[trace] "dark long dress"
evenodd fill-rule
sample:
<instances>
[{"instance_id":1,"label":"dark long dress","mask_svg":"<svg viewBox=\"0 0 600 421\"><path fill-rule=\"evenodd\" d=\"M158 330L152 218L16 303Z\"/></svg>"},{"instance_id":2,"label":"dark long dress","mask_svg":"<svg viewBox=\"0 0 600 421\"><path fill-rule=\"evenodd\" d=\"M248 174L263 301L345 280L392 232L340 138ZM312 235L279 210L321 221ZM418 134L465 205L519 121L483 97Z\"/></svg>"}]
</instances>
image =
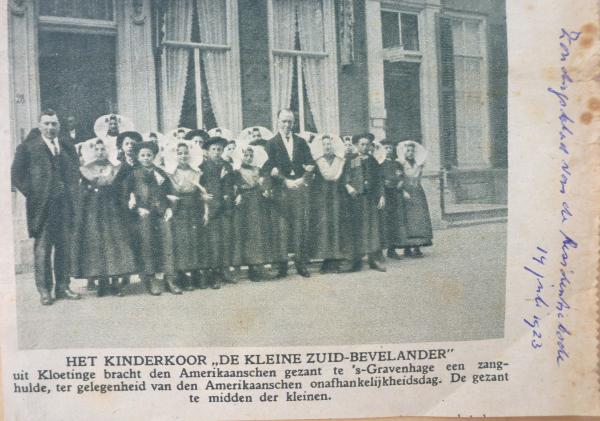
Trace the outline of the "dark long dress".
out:
<instances>
[{"instance_id":1,"label":"dark long dress","mask_svg":"<svg viewBox=\"0 0 600 421\"><path fill-rule=\"evenodd\" d=\"M169 176L171 180L172 194L178 198L173 204L173 216L170 222L173 234L174 265L177 271L193 271L205 266L206 254L206 245L203 237L205 234L203 225L204 207L198 185L201 173L189 167L178 166Z\"/></svg>"},{"instance_id":2,"label":"dark long dress","mask_svg":"<svg viewBox=\"0 0 600 421\"><path fill-rule=\"evenodd\" d=\"M381 212L381 236L383 248L395 248L402 247L406 240L406 217L402 186L402 165L397 161L390 159L386 159L381 164L382 175L384 183L385 201L385 207Z\"/></svg>"},{"instance_id":3,"label":"dark long dress","mask_svg":"<svg viewBox=\"0 0 600 421\"><path fill-rule=\"evenodd\" d=\"M81 176L75 215L72 241L71 264L72 276L78 278L105 278L135 272L135 261L126 224L127 209L115 183L122 171L122 168L114 166L108 161L99 162L95 161L80 168Z\"/></svg>"},{"instance_id":4,"label":"dark long dress","mask_svg":"<svg viewBox=\"0 0 600 421\"><path fill-rule=\"evenodd\" d=\"M132 169L127 178L125 191L127 199L133 194L136 204L136 209L132 211L135 228L135 239L136 243L138 273L149 275L161 272L172 275L175 271L173 251L173 238L170 221L165 221L164 216L169 204L167 196L172 189L168 175L160 168L153 166L146 168L142 166L137 166ZM146 209L151 213L144 218L138 214L139 207Z\"/></svg>"},{"instance_id":5,"label":"dark long dress","mask_svg":"<svg viewBox=\"0 0 600 421\"><path fill-rule=\"evenodd\" d=\"M422 166L414 165L407 162L403 163L404 177L403 189L411 196L405 200L406 222L406 230L407 236L402 246L431 246L433 235L429 209L425 193L421 185L421 176Z\"/></svg>"},{"instance_id":6,"label":"dark long dress","mask_svg":"<svg viewBox=\"0 0 600 421\"><path fill-rule=\"evenodd\" d=\"M234 266L263 264L270 261L269 251L268 247L269 235L267 228L268 222L265 212L267 199L263 196L264 190L260 183L261 176L259 167L242 165L240 169L234 172L237 195L241 197L241 203L235 207L234 216L235 238L233 244L233 259L232 263Z\"/></svg>"},{"instance_id":7,"label":"dark long dress","mask_svg":"<svg viewBox=\"0 0 600 421\"><path fill-rule=\"evenodd\" d=\"M312 200L309 245L311 258L322 260L340 260L349 256L351 242L347 222L344 217L344 209L346 205L346 197L343 184L344 159L334 156L328 159L324 157L316 159L318 171L317 175L312 186Z\"/></svg>"},{"instance_id":8,"label":"dark long dress","mask_svg":"<svg viewBox=\"0 0 600 421\"><path fill-rule=\"evenodd\" d=\"M379 200L384 193L379 163L370 155L365 156L358 156L346 162L346 169L345 173L346 183L351 185L358 193L357 197L349 199L348 204L352 236L353 258L358 259L367 254L377 253L381 248L380 227L380 213L378 207Z\"/></svg>"},{"instance_id":9,"label":"dark long dress","mask_svg":"<svg viewBox=\"0 0 600 421\"><path fill-rule=\"evenodd\" d=\"M135 238L137 234L136 221L135 214L129 211L127 207L127 203L129 199L127 191L128 187L127 185L131 171L139 165L136 160L127 159L122 153L118 159L122 162L120 166L120 171L114 183L117 189L126 209L123 216L127 226L127 228L130 238Z\"/></svg>"},{"instance_id":10,"label":"dark long dress","mask_svg":"<svg viewBox=\"0 0 600 421\"><path fill-rule=\"evenodd\" d=\"M222 159L214 160L207 159L200 166L201 174L200 183L214 197L208 203L208 224L206 228L206 258L203 269L220 269L230 266L232 261L233 243L234 236L233 231L233 167Z\"/></svg>"}]
</instances>

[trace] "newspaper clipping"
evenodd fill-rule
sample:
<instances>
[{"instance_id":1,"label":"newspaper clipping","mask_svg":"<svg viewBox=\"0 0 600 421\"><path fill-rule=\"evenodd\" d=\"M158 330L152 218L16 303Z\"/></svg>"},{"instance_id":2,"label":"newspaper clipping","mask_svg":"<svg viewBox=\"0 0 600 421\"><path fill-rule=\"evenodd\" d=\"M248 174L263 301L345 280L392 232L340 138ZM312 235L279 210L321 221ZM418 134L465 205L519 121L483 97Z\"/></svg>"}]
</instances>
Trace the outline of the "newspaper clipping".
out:
<instances>
[{"instance_id":1,"label":"newspaper clipping","mask_svg":"<svg viewBox=\"0 0 600 421\"><path fill-rule=\"evenodd\" d=\"M484 417L600 415L598 293L600 190L600 3L594 0L7 0L0 9L0 131L2 216L0 269L0 409L6 420L197 420L322 419L409 416Z\"/></svg>"}]
</instances>

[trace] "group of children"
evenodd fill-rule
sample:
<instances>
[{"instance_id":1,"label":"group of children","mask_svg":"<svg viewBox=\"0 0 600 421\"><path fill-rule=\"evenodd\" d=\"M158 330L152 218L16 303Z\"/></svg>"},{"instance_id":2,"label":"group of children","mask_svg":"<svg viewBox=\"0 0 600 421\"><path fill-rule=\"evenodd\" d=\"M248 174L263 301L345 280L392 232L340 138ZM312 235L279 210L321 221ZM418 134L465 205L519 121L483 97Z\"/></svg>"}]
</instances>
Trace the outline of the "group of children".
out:
<instances>
[{"instance_id":1,"label":"group of children","mask_svg":"<svg viewBox=\"0 0 600 421\"><path fill-rule=\"evenodd\" d=\"M121 296L131 274L138 274L151 295L159 295L165 289L174 294L199 288L219 288L221 283L235 283L235 268L247 267L247 277L254 282L268 277L266 266L287 262L290 243L281 201L273 187L276 175L263 171L256 158L268 142L255 129L250 144L240 148L241 163L234 167L230 152L236 148L234 141L195 130L186 134L186 140L176 140L176 168L167 170L156 164L160 146L153 140L144 140L137 131L120 132L116 140L120 162L117 166L109 160L105 143L101 138L94 141L94 160L81 167L73 236L72 277L88 279L88 288L97 290L99 296L111 293ZM380 142L385 151L385 159L380 163L373 156L373 135L366 134L344 139L345 150L336 152L334 137L325 135L312 140L320 143L319 156L315 156L315 177L306 180L310 193L310 221L306 253L311 259L322 261L320 273L361 270L365 254L371 268L386 271L380 264L385 249L389 258L401 258L396 249L402 249L406 257L422 257L421 247L431 245L432 233L427 201L420 182L422 163L415 159L416 144L408 142L402 151L391 141ZM200 166L193 166L190 145L200 145L205 155Z\"/></svg>"}]
</instances>

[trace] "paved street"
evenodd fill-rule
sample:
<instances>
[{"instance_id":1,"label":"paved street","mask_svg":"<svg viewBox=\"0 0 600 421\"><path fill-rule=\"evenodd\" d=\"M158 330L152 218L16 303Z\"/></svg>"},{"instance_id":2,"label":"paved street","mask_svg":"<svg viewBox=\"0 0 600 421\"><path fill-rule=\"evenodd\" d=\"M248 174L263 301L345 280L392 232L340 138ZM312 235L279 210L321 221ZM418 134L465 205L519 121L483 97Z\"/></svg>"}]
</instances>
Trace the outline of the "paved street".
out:
<instances>
[{"instance_id":1,"label":"paved street","mask_svg":"<svg viewBox=\"0 0 600 421\"><path fill-rule=\"evenodd\" d=\"M353 274L320 275L315 267L311 267L312 277L307 280L294 274L285 279L253 283L245 279L234 285L227 285L219 290L197 290L177 297L166 293L159 297L148 296L138 282L130 285L127 296L98 298L85 290L85 280L73 281L73 289L84 294L84 299L75 302L59 301L47 308L40 305L32 274L17 275L17 299L20 348L30 349L114 347L253 346L288 345L320 345L366 343L403 343L407 342L469 340L503 336L505 289L506 223L491 223L436 231L433 247L424 249L425 258L386 262L388 273L380 273L368 270Z\"/></svg>"}]
</instances>

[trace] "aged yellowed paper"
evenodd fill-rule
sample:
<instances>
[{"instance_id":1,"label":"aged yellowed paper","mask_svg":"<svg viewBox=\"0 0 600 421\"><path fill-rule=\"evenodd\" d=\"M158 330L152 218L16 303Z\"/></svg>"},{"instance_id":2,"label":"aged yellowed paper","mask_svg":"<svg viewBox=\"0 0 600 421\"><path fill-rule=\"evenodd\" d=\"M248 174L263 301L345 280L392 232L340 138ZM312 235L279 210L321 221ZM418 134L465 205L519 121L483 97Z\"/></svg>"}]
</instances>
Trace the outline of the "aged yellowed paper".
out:
<instances>
[{"instance_id":1,"label":"aged yellowed paper","mask_svg":"<svg viewBox=\"0 0 600 421\"><path fill-rule=\"evenodd\" d=\"M600 5L597 1L437 0L95 0L8 0L1 9L0 146L2 207L0 301L1 409L6 420L64 419L338 419L410 416L451 417L600 416L598 365L598 278L600 195Z\"/></svg>"}]
</instances>

